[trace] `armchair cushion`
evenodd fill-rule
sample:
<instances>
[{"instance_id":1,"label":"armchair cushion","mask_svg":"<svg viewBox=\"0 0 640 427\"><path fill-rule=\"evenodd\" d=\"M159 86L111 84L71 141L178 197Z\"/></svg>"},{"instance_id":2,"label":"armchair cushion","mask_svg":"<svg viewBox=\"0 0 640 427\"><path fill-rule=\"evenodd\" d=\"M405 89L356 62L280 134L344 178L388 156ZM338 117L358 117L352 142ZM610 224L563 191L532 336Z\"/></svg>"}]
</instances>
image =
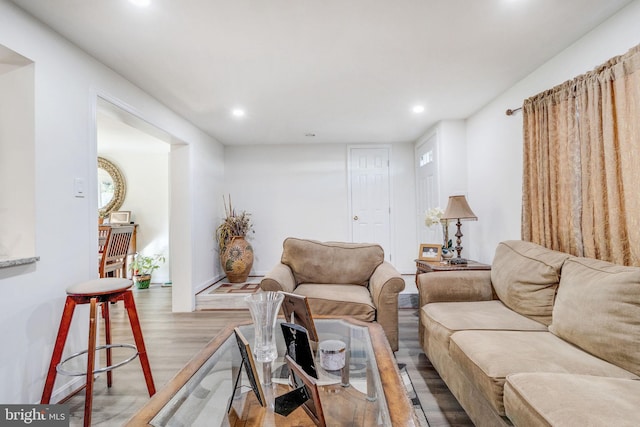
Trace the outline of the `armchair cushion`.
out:
<instances>
[{"instance_id":1,"label":"armchair cushion","mask_svg":"<svg viewBox=\"0 0 640 427\"><path fill-rule=\"evenodd\" d=\"M296 288L295 293L307 297L311 311L315 315L348 316L355 318L362 321L374 321L376 312L370 293L367 288L360 286L333 284L302 284Z\"/></svg>"},{"instance_id":2,"label":"armchair cushion","mask_svg":"<svg viewBox=\"0 0 640 427\"><path fill-rule=\"evenodd\" d=\"M283 253L280 261L291 268L297 284L311 283L322 284L328 284L335 283L337 278L340 278L340 283L368 286L369 279L376 268L384 262L384 252L381 246L374 244L368 244L333 242L323 242L294 238L287 238L283 244Z\"/></svg>"}]
</instances>

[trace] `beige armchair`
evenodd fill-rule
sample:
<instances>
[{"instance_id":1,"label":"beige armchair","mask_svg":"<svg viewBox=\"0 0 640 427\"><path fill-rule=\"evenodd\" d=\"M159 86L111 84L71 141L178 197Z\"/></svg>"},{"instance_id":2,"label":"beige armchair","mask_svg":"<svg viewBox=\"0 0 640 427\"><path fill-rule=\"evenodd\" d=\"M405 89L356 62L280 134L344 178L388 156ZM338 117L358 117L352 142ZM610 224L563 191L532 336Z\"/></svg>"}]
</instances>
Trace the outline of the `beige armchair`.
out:
<instances>
[{"instance_id":1,"label":"beige armchair","mask_svg":"<svg viewBox=\"0 0 640 427\"><path fill-rule=\"evenodd\" d=\"M384 260L384 252L381 246L374 244L331 242L323 242L293 238L288 238L284 240L281 261L261 281L261 288L266 291L283 291L307 296L312 315L349 316L364 321L377 321L382 327L393 351L398 350L398 294L404 289L405 283L400 274L392 265Z\"/></svg>"}]
</instances>

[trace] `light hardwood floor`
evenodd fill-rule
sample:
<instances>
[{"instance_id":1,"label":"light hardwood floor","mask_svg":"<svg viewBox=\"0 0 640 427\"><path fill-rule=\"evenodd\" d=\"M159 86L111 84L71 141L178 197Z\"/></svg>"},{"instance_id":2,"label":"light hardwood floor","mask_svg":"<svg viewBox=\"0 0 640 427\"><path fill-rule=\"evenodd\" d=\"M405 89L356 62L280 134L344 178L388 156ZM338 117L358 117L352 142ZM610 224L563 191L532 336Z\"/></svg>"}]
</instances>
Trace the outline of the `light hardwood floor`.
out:
<instances>
[{"instance_id":1,"label":"light hardwood floor","mask_svg":"<svg viewBox=\"0 0 640 427\"><path fill-rule=\"evenodd\" d=\"M250 319L249 310L238 310L198 311L190 313L171 313L171 288L152 285L149 290L135 290L135 298L156 387L160 389L169 380L210 340L228 323ZM448 426L469 426L473 425L431 365L419 346L417 327L418 318L416 309L401 309L399 313L400 331L400 348L396 354L397 362L405 364L431 427ZM97 378L94 387L92 426L119 426L128 420L149 399L139 362L134 361L113 371L113 384L111 388L106 387L106 376L103 374ZM113 343L133 343L127 316L121 302L111 307ZM84 389L65 402L70 406L72 427L82 425L84 402ZM115 352L115 360L120 360L119 355Z\"/></svg>"}]
</instances>

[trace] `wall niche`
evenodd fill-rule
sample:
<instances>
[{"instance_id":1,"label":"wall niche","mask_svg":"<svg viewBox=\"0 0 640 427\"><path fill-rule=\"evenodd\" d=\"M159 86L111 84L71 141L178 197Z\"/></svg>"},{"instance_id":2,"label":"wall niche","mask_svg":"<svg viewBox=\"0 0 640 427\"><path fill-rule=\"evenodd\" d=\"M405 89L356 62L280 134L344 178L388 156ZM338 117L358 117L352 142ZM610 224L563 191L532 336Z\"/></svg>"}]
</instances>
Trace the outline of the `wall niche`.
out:
<instances>
[{"instance_id":1,"label":"wall niche","mask_svg":"<svg viewBox=\"0 0 640 427\"><path fill-rule=\"evenodd\" d=\"M12 266L35 259L35 123L34 62L0 44L0 266Z\"/></svg>"}]
</instances>

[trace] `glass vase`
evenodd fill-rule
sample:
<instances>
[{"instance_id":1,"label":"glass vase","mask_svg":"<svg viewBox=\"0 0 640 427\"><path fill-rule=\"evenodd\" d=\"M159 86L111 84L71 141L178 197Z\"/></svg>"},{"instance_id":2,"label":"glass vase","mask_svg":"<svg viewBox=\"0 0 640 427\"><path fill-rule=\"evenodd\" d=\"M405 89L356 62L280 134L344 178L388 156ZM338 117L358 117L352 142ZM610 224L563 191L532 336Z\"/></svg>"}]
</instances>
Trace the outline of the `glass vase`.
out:
<instances>
[{"instance_id":1,"label":"glass vase","mask_svg":"<svg viewBox=\"0 0 640 427\"><path fill-rule=\"evenodd\" d=\"M441 220L441 223L443 231L443 249L449 249L449 234L448 229L449 221L447 220Z\"/></svg>"},{"instance_id":2,"label":"glass vase","mask_svg":"<svg viewBox=\"0 0 640 427\"><path fill-rule=\"evenodd\" d=\"M253 353L257 362L264 363L270 362L276 359L278 355L275 338L275 328L278 313L284 297L282 293L267 291L248 295L245 299L249 307L255 330Z\"/></svg>"}]
</instances>

